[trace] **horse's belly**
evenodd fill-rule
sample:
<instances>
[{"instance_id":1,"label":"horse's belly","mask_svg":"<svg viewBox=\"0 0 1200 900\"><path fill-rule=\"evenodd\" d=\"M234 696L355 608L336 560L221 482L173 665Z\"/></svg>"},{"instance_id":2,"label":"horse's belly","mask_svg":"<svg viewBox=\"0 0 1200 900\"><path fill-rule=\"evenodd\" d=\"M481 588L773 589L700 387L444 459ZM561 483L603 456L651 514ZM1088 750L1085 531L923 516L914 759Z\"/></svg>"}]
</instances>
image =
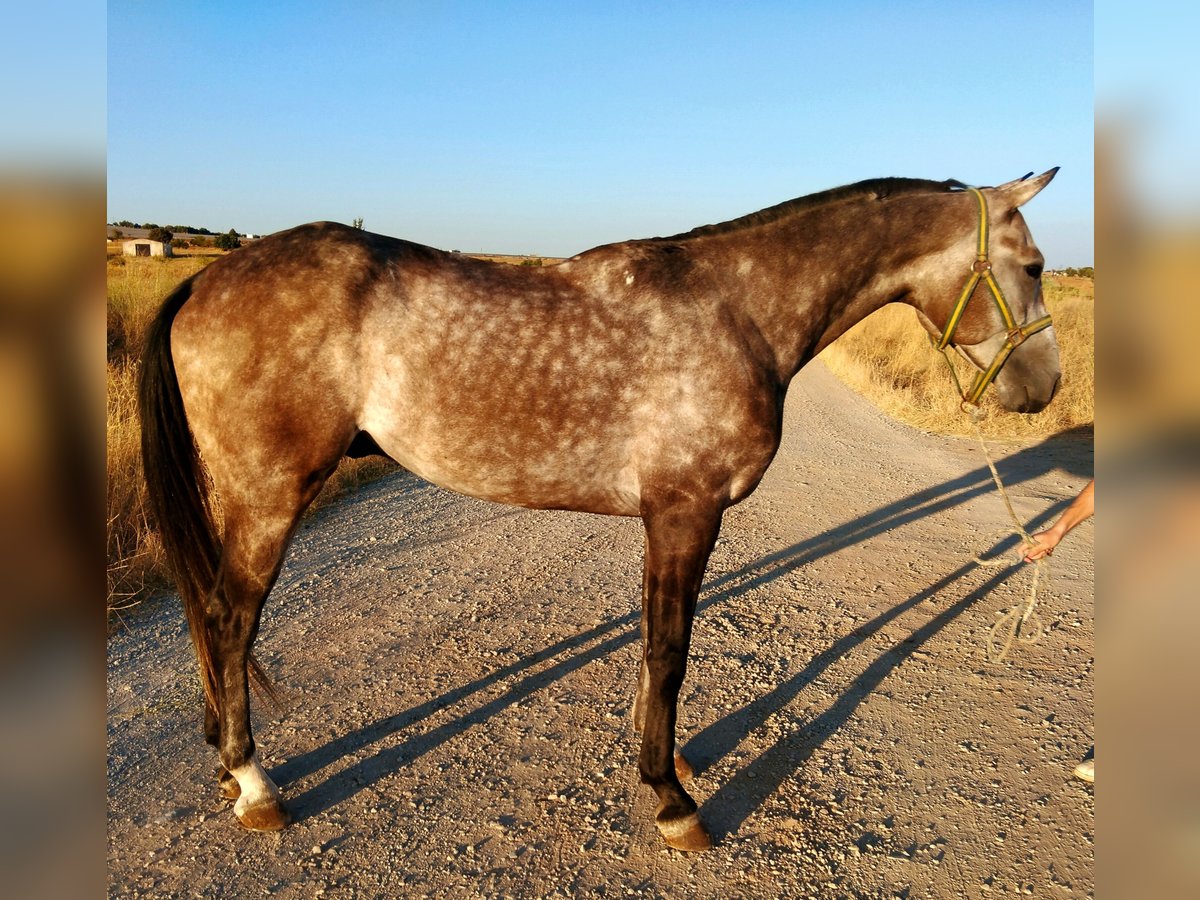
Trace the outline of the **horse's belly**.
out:
<instances>
[{"instance_id":1,"label":"horse's belly","mask_svg":"<svg viewBox=\"0 0 1200 900\"><path fill-rule=\"evenodd\" d=\"M476 498L530 508L563 509L606 514L635 516L640 514L640 489L637 474L632 465L623 465L581 448L552 449L525 447L523 452L478 441L449 443L438 441L417 442L372 434L382 449L404 467L433 484Z\"/></svg>"}]
</instances>

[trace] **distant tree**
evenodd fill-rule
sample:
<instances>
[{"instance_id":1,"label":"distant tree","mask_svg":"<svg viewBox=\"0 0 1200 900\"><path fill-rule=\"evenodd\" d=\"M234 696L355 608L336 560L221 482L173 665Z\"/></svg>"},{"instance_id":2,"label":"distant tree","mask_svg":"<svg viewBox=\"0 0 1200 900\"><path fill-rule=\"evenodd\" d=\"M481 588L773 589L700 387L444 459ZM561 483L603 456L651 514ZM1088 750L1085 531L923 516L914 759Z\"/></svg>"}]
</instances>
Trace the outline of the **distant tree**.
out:
<instances>
[{"instance_id":1,"label":"distant tree","mask_svg":"<svg viewBox=\"0 0 1200 900\"><path fill-rule=\"evenodd\" d=\"M191 246L190 245L189 241L185 239L175 240L172 242L174 247L180 249L185 249Z\"/></svg>"},{"instance_id":2,"label":"distant tree","mask_svg":"<svg viewBox=\"0 0 1200 900\"><path fill-rule=\"evenodd\" d=\"M177 225L168 225L164 227L178 234L183 233L205 235L209 235L214 234L209 229L200 227L179 224Z\"/></svg>"},{"instance_id":3,"label":"distant tree","mask_svg":"<svg viewBox=\"0 0 1200 900\"><path fill-rule=\"evenodd\" d=\"M235 229L231 228L228 232L217 236L215 240L215 246L220 249L227 250L235 249L241 246L241 242Z\"/></svg>"},{"instance_id":4,"label":"distant tree","mask_svg":"<svg viewBox=\"0 0 1200 900\"><path fill-rule=\"evenodd\" d=\"M173 232L154 224L150 229L148 234L148 238L153 241L159 241L165 243L170 242L173 237Z\"/></svg>"},{"instance_id":5,"label":"distant tree","mask_svg":"<svg viewBox=\"0 0 1200 900\"><path fill-rule=\"evenodd\" d=\"M119 228L113 228L110 232L109 237L113 240L121 240L124 236L124 232Z\"/></svg>"},{"instance_id":6,"label":"distant tree","mask_svg":"<svg viewBox=\"0 0 1200 900\"><path fill-rule=\"evenodd\" d=\"M362 217L352 219L352 226L356 229L363 230L363 221L364 221Z\"/></svg>"}]
</instances>

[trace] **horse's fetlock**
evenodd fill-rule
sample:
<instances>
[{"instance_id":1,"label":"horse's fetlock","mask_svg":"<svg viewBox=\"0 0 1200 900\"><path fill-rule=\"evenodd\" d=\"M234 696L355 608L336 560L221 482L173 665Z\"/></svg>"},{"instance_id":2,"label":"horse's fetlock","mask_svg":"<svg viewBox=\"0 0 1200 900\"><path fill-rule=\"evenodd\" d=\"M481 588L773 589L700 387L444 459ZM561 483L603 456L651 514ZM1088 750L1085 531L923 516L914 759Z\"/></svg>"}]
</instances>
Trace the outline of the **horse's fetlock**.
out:
<instances>
[{"instance_id":1,"label":"horse's fetlock","mask_svg":"<svg viewBox=\"0 0 1200 900\"><path fill-rule=\"evenodd\" d=\"M252 760L255 756L256 747L252 738L248 738L243 741L234 741L228 742L221 746L219 755L222 763L226 769L232 770L240 768Z\"/></svg>"}]
</instances>

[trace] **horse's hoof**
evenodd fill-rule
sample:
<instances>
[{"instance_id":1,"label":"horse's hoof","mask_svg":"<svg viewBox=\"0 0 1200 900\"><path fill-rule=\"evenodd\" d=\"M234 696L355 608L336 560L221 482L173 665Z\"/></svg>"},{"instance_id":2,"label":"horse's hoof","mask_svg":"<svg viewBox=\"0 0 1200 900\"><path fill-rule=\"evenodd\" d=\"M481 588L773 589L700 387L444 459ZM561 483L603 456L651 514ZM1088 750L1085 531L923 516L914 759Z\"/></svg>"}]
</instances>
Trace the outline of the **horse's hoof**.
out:
<instances>
[{"instance_id":1,"label":"horse's hoof","mask_svg":"<svg viewBox=\"0 0 1200 900\"><path fill-rule=\"evenodd\" d=\"M711 838L695 812L681 819L669 820L657 820L656 824L666 844L675 849L688 852L701 852L712 848Z\"/></svg>"},{"instance_id":2,"label":"horse's hoof","mask_svg":"<svg viewBox=\"0 0 1200 900\"><path fill-rule=\"evenodd\" d=\"M225 768L221 767L218 772L218 785L221 796L226 799L236 800L240 797L241 791L240 785L234 776Z\"/></svg>"},{"instance_id":3,"label":"horse's hoof","mask_svg":"<svg viewBox=\"0 0 1200 900\"><path fill-rule=\"evenodd\" d=\"M254 805L239 809L235 806L235 813L239 822L244 828L254 831L272 832L282 830L290 823L290 816L284 806L277 801L270 799Z\"/></svg>"},{"instance_id":4,"label":"horse's hoof","mask_svg":"<svg viewBox=\"0 0 1200 900\"><path fill-rule=\"evenodd\" d=\"M677 778L680 782L684 782L693 778L695 774L694 768L688 760L680 753L676 752L674 759L674 767Z\"/></svg>"}]
</instances>

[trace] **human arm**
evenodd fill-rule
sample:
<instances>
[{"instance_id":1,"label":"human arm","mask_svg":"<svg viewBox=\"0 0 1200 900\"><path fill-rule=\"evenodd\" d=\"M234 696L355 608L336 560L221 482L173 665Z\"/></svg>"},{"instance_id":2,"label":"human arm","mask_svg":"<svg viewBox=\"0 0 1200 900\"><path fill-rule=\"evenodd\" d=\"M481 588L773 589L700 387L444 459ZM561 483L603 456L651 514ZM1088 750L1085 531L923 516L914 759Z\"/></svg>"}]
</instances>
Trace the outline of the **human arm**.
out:
<instances>
[{"instance_id":1,"label":"human arm","mask_svg":"<svg viewBox=\"0 0 1200 900\"><path fill-rule=\"evenodd\" d=\"M1025 544L1025 561L1030 562L1052 554L1053 550L1068 532L1094 514L1094 489L1095 479L1093 478L1072 502L1059 519L1051 528L1032 535L1033 544Z\"/></svg>"}]
</instances>

